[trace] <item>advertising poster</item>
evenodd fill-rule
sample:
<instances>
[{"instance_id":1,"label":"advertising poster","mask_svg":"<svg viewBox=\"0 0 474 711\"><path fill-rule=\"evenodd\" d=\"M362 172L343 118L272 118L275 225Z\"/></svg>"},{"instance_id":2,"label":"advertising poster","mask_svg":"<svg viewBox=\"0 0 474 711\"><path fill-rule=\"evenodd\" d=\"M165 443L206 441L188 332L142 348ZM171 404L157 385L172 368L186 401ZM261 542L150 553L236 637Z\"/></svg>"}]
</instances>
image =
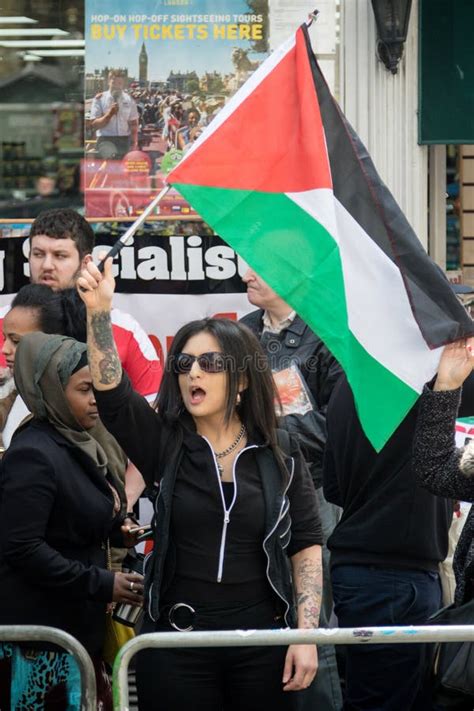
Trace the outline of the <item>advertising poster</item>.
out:
<instances>
[{"instance_id":1,"label":"advertising poster","mask_svg":"<svg viewBox=\"0 0 474 711\"><path fill-rule=\"evenodd\" d=\"M268 0L145 0L137 5L129 0L86 0L85 135L85 156L82 175L87 217L104 219L133 218L139 215L163 186L166 175L227 101L268 55ZM156 217L197 217L188 204L172 189L157 208Z\"/></svg>"}]
</instances>

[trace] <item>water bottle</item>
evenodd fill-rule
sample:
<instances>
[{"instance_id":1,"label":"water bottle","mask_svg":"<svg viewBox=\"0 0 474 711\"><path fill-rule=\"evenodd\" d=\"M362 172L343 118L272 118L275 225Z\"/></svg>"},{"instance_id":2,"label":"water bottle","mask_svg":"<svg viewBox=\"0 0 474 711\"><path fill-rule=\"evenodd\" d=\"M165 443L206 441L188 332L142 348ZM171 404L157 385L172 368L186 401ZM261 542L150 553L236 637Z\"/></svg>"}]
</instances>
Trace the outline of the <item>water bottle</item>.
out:
<instances>
[{"instance_id":1,"label":"water bottle","mask_svg":"<svg viewBox=\"0 0 474 711\"><path fill-rule=\"evenodd\" d=\"M128 603L121 603L116 605L112 615L113 619L120 623L130 627L134 627L140 619L143 613L143 607L140 605L136 606ZM123 562L122 569L124 573L128 573L132 572L136 573L143 574L144 554L133 551L128 553Z\"/></svg>"}]
</instances>

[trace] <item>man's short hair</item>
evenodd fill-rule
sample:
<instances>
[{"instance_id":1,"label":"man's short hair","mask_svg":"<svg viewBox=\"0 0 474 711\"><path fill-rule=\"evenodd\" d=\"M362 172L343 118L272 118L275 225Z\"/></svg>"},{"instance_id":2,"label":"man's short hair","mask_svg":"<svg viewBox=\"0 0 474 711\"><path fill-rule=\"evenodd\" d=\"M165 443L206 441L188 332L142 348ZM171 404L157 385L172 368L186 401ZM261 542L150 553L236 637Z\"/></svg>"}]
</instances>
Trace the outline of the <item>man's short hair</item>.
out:
<instances>
[{"instance_id":1,"label":"man's short hair","mask_svg":"<svg viewBox=\"0 0 474 711\"><path fill-rule=\"evenodd\" d=\"M58 208L41 212L32 224L29 237L30 245L33 237L37 235L45 235L52 238L59 239L72 239L74 242L78 251L80 260L87 254L91 253L94 247L95 239L94 233L90 225L85 218L75 211L69 208Z\"/></svg>"},{"instance_id":2,"label":"man's short hair","mask_svg":"<svg viewBox=\"0 0 474 711\"><path fill-rule=\"evenodd\" d=\"M125 70L119 69L110 69L108 73L108 79L110 79L114 77L120 77L125 79L127 78L127 74Z\"/></svg>"}]
</instances>

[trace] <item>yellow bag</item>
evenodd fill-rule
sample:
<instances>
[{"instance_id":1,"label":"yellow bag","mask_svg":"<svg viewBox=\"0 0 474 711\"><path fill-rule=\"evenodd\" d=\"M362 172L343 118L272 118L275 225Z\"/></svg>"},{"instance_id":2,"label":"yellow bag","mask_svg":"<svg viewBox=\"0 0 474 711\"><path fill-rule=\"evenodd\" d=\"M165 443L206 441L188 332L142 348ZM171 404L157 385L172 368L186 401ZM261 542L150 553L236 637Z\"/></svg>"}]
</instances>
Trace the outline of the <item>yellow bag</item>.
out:
<instances>
[{"instance_id":1,"label":"yellow bag","mask_svg":"<svg viewBox=\"0 0 474 711\"><path fill-rule=\"evenodd\" d=\"M114 619L111 614L106 614L106 626L104 643L102 653L102 657L105 662L111 666L113 666L114 661L119 651L124 644L135 636L134 628L122 624Z\"/></svg>"}]
</instances>

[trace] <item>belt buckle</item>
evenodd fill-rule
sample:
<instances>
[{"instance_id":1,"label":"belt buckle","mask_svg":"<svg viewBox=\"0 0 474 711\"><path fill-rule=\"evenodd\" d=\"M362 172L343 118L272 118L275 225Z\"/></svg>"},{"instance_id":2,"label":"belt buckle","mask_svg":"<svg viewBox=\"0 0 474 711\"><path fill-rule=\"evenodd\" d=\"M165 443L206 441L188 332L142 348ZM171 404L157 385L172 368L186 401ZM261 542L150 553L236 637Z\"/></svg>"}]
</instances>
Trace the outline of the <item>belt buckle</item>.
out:
<instances>
[{"instance_id":1,"label":"belt buckle","mask_svg":"<svg viewBox=\"0 0 474 711\"><path fill-rule=\"evenodd\" d=\"M194 628L192 624L187 627L183 628L178 625L178 624L173 621L173 616L176 611L181 608L185 608L189 610L193 614L195 614L195 609L191 606L189 604L180 602L173 605L170 609L168 613L168 620L171 626L177 631L181 632L185 632L192 631Z\"/></svg>"}]
</instances>

